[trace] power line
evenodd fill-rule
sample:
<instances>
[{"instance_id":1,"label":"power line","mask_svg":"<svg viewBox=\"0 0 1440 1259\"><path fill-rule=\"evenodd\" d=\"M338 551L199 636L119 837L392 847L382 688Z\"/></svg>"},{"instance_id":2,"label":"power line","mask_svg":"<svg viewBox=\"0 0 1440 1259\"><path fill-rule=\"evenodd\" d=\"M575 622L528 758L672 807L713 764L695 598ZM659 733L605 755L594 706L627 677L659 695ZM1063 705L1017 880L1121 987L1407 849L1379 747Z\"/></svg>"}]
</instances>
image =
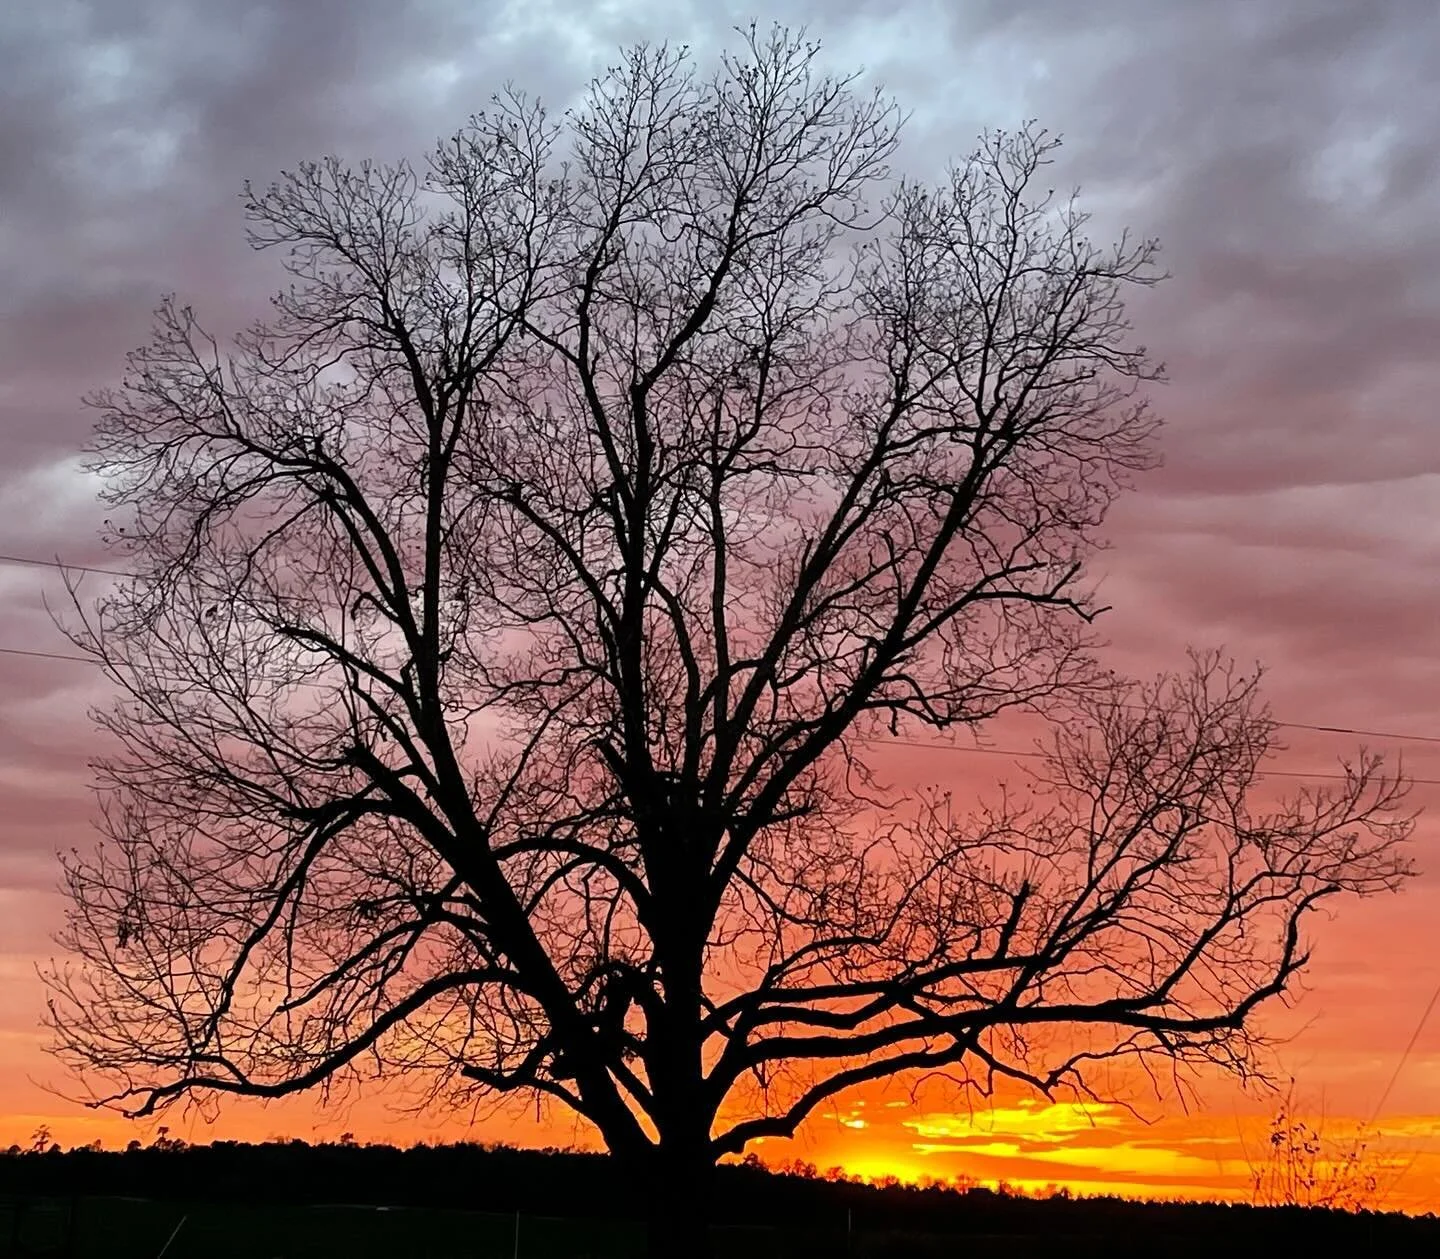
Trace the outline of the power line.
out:
<instances>
[{"instance_id":1,"label":"power line","mask_svg":"<svg viewBox=\"0 0 1440 1259\"><path fill-rule=\"evenodd\" d=\"M1356 736L1422 742L1427 743L1440 744L1440 736L1393 732L1389 732L1334 726L1280 721L1274 724L1283 728Z\"/></svg>"},{"instance_id":2,"label":"power line","mask_svg":"<svg viewBox=\"0 0 1440 1259\"><path fill-rule=\"evenodd\" d=\"M90 664L99 663L91 657L78 655L37 650L30 650L11 647L0 646L0 653L18 656L78 662Z\"/></svg>"},{"instance_id":3,"label":"power line","mask_svg":"<svg viewBox=\"0 0 1440 1259\"><path fill-rule=\"evenodd\" d=\"M111 576L122 578L135 578L141 576L136 573L92 566L66 563L56 559L51 560L7 554L0 554L0 563L6 563L37 567L50 567L62 572L69 571Z\"/></svg>"},{"instance_id":4,"label":"power line","mask_svg":"<svg viewBox=\"0 0 1440 1259\"><path fill-rule=\"evenodd\" d=\"M895 739L865 740L876 746L900 746L973 755L990 755L1007 757L1013 759L1045 759L1045 754L1035 750L967 746L938 741ZM0 654L77 662L98 665L102 663L93 657L0 646ZM1267 769L1257 771L1257 777L1282 777L1306 780L1347 781L1347 775L1330 772ZM1440 785L1440 778L1406 778L1408 785ZM323 684L311 682L300 684L319 687Z\"/></svg>"},{"instance_id":5,"label":"power line","mask_svg":"<svg viewBox=\"0 0 1440 1259\"><path fill-rule=\"evenodd\" d=\"M1368 1126L1373 1126L1388 1098L1431 1015L1440 999L1440 984L1437 984L1428 1001L1386 1085L1374 1107Z\"/></svg>"},{"instance_id":6,"label":"power line","mask_svg":"<svg viewBox=\"0 0 1440 1259\"><path fill-rule=\"evenodd\" d=\"M1291 721L1276 721L1275 725L1281 728L1347 736L1427 743L1440 745L1440 736ZM125 578L138 578L139 574L100 567L66 563L59 560L0 553L0 562ZM86 657L0 646L0 653L16 655L95 663L91 658ZM948 746L943 744L915 743L910 746ZM968 751L985 752L989 749L956 749ZM1029 756L1038 754L1018 752L1013 755ZM902 739L889 741L905 745ZM1342 775L1329 775L1341 779ZM1277 774L1281 771L1267 771Z\"/></svg>"},{"instance_id":7,"label":"power line","mask_svg":"<svg viewBox=\"0 0 1440 1259\"><path fill-rule=\"evenodd\" d=\"M875 741L877 746L901 746L967 754L993 755L1024 759L1045 759L1046 754L1040 751L1002 748L973 747L937 741L905 740L897 738ZM1264 769L1256 772L1258 777L1283 777L1310 780L1347 781L1347 775L1330 772L1313 772L1294 770ZM1440 785L1440 778L1407 778L1405 782L1412 785Z\"/></svg>"}]
</instances>

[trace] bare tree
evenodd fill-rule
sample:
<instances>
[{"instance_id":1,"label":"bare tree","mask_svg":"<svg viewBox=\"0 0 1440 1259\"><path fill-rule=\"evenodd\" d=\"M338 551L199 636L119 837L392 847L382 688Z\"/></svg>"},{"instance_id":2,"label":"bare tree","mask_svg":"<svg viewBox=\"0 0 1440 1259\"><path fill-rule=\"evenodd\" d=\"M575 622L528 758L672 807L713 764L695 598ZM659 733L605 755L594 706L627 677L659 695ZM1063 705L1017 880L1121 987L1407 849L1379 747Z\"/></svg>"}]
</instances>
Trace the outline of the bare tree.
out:
<instances>
[{"instance_id":1,"label":"bare tree","mask_svg":"<svg viewBox=\"0 0 1440 1259\"><path fill-rule=\"evenodd\" d=\"M1259 811L1246 802L1274 735L1254 682L1205 657L1177 679L1130 687L1094 666L1081 563L1125 478L1152 463L1153 422L1134 390L1154 373L1123 317L1124 291L1157 279L1151 242L1089 243L1081 211L1034 188L1056 143L1035 129L991 136L937 188L892 178L896 108L820 71L811 44L751 31L742 52L702 79L684 51L642 46L594 83L584 107L557 120L513 94L437 148L423 170L321 161L246 196L255 245L282 249L292 278L271 319L223 348L173 302L103 409L95 455L135 577L85 610L74 639L102 659L123 695L99 717L120 750L100 767L106 844L67 863L70 961L51 975L57 1049L95 1084L95 1101L145 1115L185 1097L275 1096L386 1072L422 1073L440 1098L536 1093L573 1109L657 1189L656 1254L701 1254L708 1169L758 1136L786 1134L842 1089L899 1072L935 1070L982 1091L1000 1074L1046 1090L1087 1087L1087 1068L1119 1056L1253 1069L1255 1007L1286 990L1307 959L1300 924L1325 897L1395 888L1404 876L1396 783L1363 757L1337 786ZM984 807L884 790L866 760L896 734L969 728L1017 706L1053 712L1055 739L1034 798Z\"/></svg>"}]
</instances>

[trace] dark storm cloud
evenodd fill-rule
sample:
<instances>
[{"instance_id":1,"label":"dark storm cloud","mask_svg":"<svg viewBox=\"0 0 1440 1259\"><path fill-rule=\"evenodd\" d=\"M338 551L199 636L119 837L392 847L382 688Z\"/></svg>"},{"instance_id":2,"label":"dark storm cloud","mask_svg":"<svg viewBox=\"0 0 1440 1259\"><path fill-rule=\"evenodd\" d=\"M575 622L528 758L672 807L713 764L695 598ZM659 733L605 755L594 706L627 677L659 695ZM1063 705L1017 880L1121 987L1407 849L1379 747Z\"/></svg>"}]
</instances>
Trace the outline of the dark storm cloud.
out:
<instances>
[{"instance_id":1,"label":"dark storm cloud","mask_svg":"<svg viewBox=\"0 0 1440 1259\"><path fill-rule=\"evenodd\" d=\"M1103 237L1126 225L1162 239L1173 280L1134 304L1139 333L1169 365L1172 383L1159 393L1167 464L1116 512L1105 595L1118 606L1107 628L1146 669L1175 661L1189 639L1272 660L1278 707L1302 718L1437 731L1440 694L1434 627L1440 625L1440 353L1440 12L1432 0L811 0L757 5L761 18L807 23L842 69L863 64L914 110L902 165L931 176L968 148L979 128L1034 118L1067 138L1053 181L1062 191L1076 181ZM744 4L568 0L231 0L54 2L0 5L0 552L91 559L98 511L75 463L90 422L77 398L118 375L124 351L142 340L157 297L175 289L222 333L256 314L279 273L246 250L237 191L311 155L416 157L508 80L563 107L623 42L646 38L693 42L704 56L752 12ZM0 656L0 814L8 819L0 885L44 886L53 847L84 840L89 800L65 795L92 751L83 709L101 693L82 666ZM64 595L52 574L0 565L0 645L61 649L41 603Z\"/></svg>"},{"instance_id":2,"label":"dark storm cloud","mask_svg":"<svg viewBox=\"0 0 1440 1259\"><path fill-rule=\"evenodd\" d=\"M448 92L488 66L469 66L457 79L426 79L451 53L470 54L473 24L436 5L307 1L303 3L184 5L110 3L46 8L3 42L0 196L5 218L4 432L18 458L33 459L72 449L89 424L74 404L79 388L114 375L120 353L141 337L156 297L169 288L186 291L221 320L252 308L259 289L243 245L237 193L246 176L264 182L282 167L322 151L395 156L431 139L431 108L446 106Z\"/></svg>"},{"instance_id":3,"label":"dark storm cloud","mask_svg":"<svg viewBox=\"0 0 1440 1259\"><path fill-rule=\"evenodd\" d=\"M982 127L1034 116L1068 137L1055 183L1080 182L1101 233L1127 224L1163 239L1174 280L1135 304L1142 334L1170 364L1173 384L1162 393L1168 466L1118 513L1115 566L1140 606L1160 602L1198 626L1256 633L1314 643L1316 614L1334 610L1298 573L1279 593L1265 563L1240 562L1239 546L1265 541L1281 557L1314 541L1266 535L1284 528L1284 492L1302 486L1351 485L1357 501L1394 500L1393 516L1348 534L1344 501L1327 509L1327 545L1359 567L1350 588L1391 610L1377 631L1410 657L1420 648L1433 595L1365 569L1422 526L1417 494L1385 494L1386 484L1440 469L1432 356L1440 334L1440 230L1435 213L1440 94L1427 89L1440 65L1440 22L1429 3L1270 2L935 3L848 3L769 5L770 16L808 24L846 68L861 61L916 111L903 161L910 170L937 173ZM223 331L256 311L277 273L244 248L238 187L323 151L388 158L419 153L508 79L563 106L622 41L667 38L712 49L747 12L738 5L325 1L218 4L108 2L29 6L0 20L0 240L4 244L0 350L1 501L8 549L86 556L96 514L85 488L59 490L90 422L77 396L116 375L124 350L142 339L155 298L176 289ZM1180 537L1169 522L1174 495L1194 497ZM26 639L41 631L23 593L8 606L23 611ZM1433 549L1413 560L1433 573Z\"/></svg>"}]
</instances>

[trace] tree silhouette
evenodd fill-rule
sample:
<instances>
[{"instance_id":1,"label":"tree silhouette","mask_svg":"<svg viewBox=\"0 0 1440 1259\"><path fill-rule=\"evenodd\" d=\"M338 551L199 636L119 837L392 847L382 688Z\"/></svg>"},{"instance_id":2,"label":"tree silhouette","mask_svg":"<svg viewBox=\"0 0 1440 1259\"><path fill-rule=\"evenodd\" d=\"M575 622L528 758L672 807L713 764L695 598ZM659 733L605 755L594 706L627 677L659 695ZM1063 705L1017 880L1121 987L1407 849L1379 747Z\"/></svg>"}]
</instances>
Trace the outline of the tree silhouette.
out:
<instances>
[{"instance_id":1,"label":"tree silhouette","mask_svg":"<svg viewBox=\"0 0 1440 1259\"><path fill-rule=\"evenodd\" d=\"M710 1168L757 1137L790 1134L819 1103L867 1080L925 1069L985 1091L999 1074L1044 1089L1087 1089L1087 1067L1119 1057L1254 1067L1256 1005L1284 991L1307 960L1300 923L1328 895L1395 888L1404 876L1397 784L1364 756L1337 787L1257 810L1246 799L1275 734L1251 677L1202 656L1177 678L1133 686L1095 666L1081 563L1126 477L1152 464L1154 423L1134 390L1155 373L1124 320L1123 292L1158 279L1151 242L1088 243L1080 210L1033 187L1056 143L1035 128L990 136L936 188L892 178L896 107L820 72L812 44L756 31L707 79L682 49L635 48L559 120L512 93L436 149L424 168L315 162L246 197L254 245L282 249L291 278L269 319L223 348L172 300L119 388L102 396L94 463L116 512L109 536L138 574L81 611L73 639L104 662L122 697L98 718L120 749L99 767L105 844L67 861L69 961L50 974L56 1049L94 1084L94 1101L145 1115L185 1097L277 1096L388 1072L424 1076L436 1099L538 1093L579 1113L656 1192L655 1254L702 1254ZM870 769L876 749L906 732L964 730L1014 708L1045 708L1055 729L1033 796L984 805L887 790Z\"/></svg>"}]
</instances>

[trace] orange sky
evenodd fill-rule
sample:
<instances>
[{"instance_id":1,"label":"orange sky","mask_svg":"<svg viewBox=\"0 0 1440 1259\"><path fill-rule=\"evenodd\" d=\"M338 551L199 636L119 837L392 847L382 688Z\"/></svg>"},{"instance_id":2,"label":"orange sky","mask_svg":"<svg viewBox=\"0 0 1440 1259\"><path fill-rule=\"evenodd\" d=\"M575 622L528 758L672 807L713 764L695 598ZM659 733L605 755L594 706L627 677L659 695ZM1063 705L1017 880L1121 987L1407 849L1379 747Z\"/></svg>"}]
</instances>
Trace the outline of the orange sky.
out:
<instances>
[{"instance_id":1,"label":"orange sky","mask_svg":"<svg viewBox=\"0 0 1440 1259\"><path fill-rule=\"evenodd\" d=\"M752 1148L771 1164L798 1159L868 1177L969 1177L986 1184L1003 1180L1030 1189L1065 1184L1076 1192L1116 1192L1129 1195L1245 1198L1276 1098L1246 1093L1219 1075L1193 1080L1193 1097L1157 1096L1142 1079L1122 1076L1111 1081L1118 1097L1139 1111L1008 1094L971 1114L945 1086L903 1080L859 1090L815 1117L791 1141L771 1140ZM1304 992L1291 1010L1273 1006L1263 1026L1286 1040L1277 1051L1277 1067L1294 1076L1301 1111L1339 1143L1372 1117L1393 1075L1400 1069L1371 1130L1371 1154L1382 1171L1383 1200L1396 1208L1427 1211L1440 1202L1440 1016L1426 1025L1410 1053L1401 1058L1440 976L1431 957L1397 958L1396 942L1422 940L1430 931L1436 896L1423 877L1406 893L1379 901L1347 904L1317 928L1317 957ZM174 1111L162 1121L185 1139L333 1139L347 1130L361 1139L396 1144L449 1139L592 1147L594 1136L564 1113L514 1109L495 1115L409 1114L402 1094L375 1090L330 1108L311 1097L274 1104L227 1103L217 1123ZM36 936L59 907L45 894L0 891L0 963L5 995L0 1046L0 1144L25 1143L42 1122L66 1146L98 1139L111 1147L152 1136L157 1123L136 1124L64 1103L39 1085L61 1080L35 1032L42 994L31 972ZM935 778L979 790L999 776L1016 782L1016 765L1003 758L905 748L906 765L918 782ZM1325 770L1327 756L1348 746L1340 736L1296 733L1276 768ZM1440 777L1440 749L1406 758L1416 777ZM1415 804L1440 803L1440 787L1415 787ZM1416 852L1430 846L1436 824L1422 822Z\"/></svg>"},{"instance_id":2,"label":"orange sky","mask_svg":"<svg viewBox=\"0 0 1440 1259\"><path fill-rule=\"evenodd\" d=\"M1003 1180L1030 1190L1063 1184L1078 1192L1152 1197L1248 1198L1251 1166L1261 1160L1269 1105L1226 1086L1216 1087L1187 1115L1171 1103L1141 1102L1148 1124L1116 1106L1009 1097L991 1109L968 1113L941 1091L898 1084L861 1090L834 1109L811 1120L794 1141L766 1141L753 1148L770 1165L798 1159L870 1178L893 1174L903 1179L968 1177L989 1185ZM541 1121L515 1111L487 1118L433 1114L419 1119L400 1113L401 1100L373 1092L352 1103L327 1109L304 1100L267 1105L231 1103L216 1124L176 1111L163 1120L172 1134L189 1140L302 1138L329 1141L348 1131L361 1140L400 1145L454 1139L593 1148L591 1135L562 1115ZM1416 1053L1406 1063L1416 1082L1395 1088L1400 1098L1432 1096L1429 1108L1388 1105L1371 1131L1370 1147L1381 1173L1383 1205L1398 1209L1430 1211L1440 1199L1440 1112L1423 1077L1433 1069L1434 1056ZM66 1146L98 1139L110 1149L153 1137L156 1127L83 1112L39 1091L22 1078L27 1066L45 1072L46 1065L21 1036L6 1037L5 1095L11 1111L0 1118L0 1143L26 1143L42 1123ZM1389 1074L1398 1055L1384 1056L1369 1048L1335 1048L1304 1055L1312 1067L1322 1060L1331 1068L1330 1078L1349 1084L1307 1090L1308 1120L1343 1145L1370 1110L1365 1104L1368 1080Z\"/></svg>"}]
</instances>

